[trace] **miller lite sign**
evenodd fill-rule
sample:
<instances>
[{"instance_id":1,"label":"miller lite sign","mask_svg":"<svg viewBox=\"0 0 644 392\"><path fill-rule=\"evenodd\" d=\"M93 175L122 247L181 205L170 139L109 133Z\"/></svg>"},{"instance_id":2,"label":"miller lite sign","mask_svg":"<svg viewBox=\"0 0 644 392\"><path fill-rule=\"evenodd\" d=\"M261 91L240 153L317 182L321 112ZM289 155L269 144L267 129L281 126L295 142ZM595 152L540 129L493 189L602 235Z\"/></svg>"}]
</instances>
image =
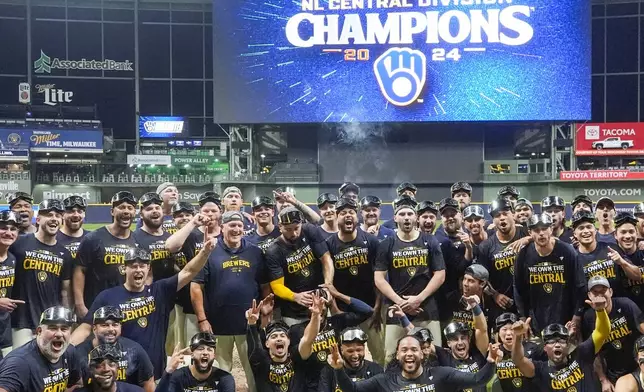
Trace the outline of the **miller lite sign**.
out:
<instances>
[{"instance_id":1,"label":"miller lite sign","mask_svg":"<svg viewBox=\"0 0 644 392\"><path fill-rule=\"evenodd\" d=\"M30 104L31 100L31 91L29 83L24 82L19 84L19 102L22 104Z\"/></svg>"},{"instance_id":2,"label":"miller lite sign","mask_svg":"<svg viewBox=\"0 0 644 392\"><path fill-rule=\"evenodd\" d=\"M74 93L70 91L66 91L62 89L55 87L55 84L39 84L35 86L39 94L44 94L44 104L51 106L55 106L58 104L71 103Z\"/></svg>"}]
</instances>

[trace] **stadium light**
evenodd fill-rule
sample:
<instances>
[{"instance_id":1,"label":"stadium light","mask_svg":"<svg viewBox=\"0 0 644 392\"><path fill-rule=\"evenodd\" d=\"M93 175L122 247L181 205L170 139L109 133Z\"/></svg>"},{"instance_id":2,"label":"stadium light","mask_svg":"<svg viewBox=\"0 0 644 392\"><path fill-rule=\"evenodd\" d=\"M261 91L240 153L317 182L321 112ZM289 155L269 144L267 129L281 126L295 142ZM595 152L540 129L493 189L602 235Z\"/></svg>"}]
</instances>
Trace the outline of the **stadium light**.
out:
<instances>
[{"instance_id":1,"label":"stadium light","mask_svg":"<svg viewBox=\"0 0 644 392\"><path fill-rule=\"evenodd\" d=\"M183 168L184 166L184 168L188 168L191 166L188 164L184 164Z\"/></svg>"},{"instance_id":2,"label":"stadium light","mask_svg":"<svg viewBox=\"0 0 644 392\"><path fill-rule=\"evenodd\" d=\"M150 167L153 168L157 165L154 164L151 164Z\"/></svg>"},{"instance_id":3,"label":"stadium light","mask_svg":"<svg viewBox=\"0 0 644 392\"><path fill-rule=\"evenodd\" d=\"M172 164L168 164L167 167L170 168L172 167Z\"/></svg>"}]
</instances>

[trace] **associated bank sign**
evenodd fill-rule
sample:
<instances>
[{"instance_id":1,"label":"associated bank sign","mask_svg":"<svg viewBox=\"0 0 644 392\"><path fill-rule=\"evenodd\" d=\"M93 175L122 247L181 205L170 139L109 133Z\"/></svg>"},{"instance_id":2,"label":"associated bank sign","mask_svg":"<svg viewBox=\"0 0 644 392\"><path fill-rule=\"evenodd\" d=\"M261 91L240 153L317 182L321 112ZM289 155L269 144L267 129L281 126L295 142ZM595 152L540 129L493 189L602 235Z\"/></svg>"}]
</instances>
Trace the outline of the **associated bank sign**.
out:
<instances>
[{"instance_id":1,"label":"associated bank sign","mask_svg":"<svg viewBox=\"0 0 644 392\"><path fill-rule=\"evenodd\" d=\"M50 73L52 69L68 70L115 71L129 71L133 72L133 63L128 60L122 61L117 61L109 59L97 60L86 60L88 59L72 60L53 58L49 57L41 50L40 58L34 62L34 72L39 74Z\"/></svg>"}]
</instances>

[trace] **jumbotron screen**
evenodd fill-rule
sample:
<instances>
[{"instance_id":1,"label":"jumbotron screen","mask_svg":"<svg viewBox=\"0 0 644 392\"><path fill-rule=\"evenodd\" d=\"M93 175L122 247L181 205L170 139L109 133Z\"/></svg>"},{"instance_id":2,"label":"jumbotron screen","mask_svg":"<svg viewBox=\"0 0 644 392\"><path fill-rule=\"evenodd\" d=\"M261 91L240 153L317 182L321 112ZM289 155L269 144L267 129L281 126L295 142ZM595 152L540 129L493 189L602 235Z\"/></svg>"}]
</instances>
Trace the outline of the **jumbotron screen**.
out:
<instances>
[{"instance_id":1,"label":"jumbotron screen","mask_svg":"<svg viewBox=\"0 0 644 392\"><path fill-rule=\"evenodd\" d=\"M216 0L213 12L214 46L214 82L215 122L226 123L473 121L552 120L584 120L590 117L591 86L590 69L590 0Z\"/></svg>"}]
</instances>

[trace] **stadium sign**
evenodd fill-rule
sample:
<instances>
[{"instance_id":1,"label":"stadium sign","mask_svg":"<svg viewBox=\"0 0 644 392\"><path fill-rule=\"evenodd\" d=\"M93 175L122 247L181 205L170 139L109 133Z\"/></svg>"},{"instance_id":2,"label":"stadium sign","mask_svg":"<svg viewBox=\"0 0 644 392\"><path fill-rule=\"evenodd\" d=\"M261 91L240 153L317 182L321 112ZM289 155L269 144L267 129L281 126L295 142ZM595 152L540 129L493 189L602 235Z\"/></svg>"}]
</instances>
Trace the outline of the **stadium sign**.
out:
<instances>
[{"instance_id":1,"label":"stadium sign","mask_svg":"<svg viewBox=\"0 0 644 392\"><path fill-rule=\"evenodd\" d=\"M186 165L199 166L208 166L213 165L219 162L218 158L211 156L181 156L173 155L171 157L173 165Z\"/></svg>"},{"instance_id":2,"label":"stadium sign","mask_svg":"<svg viewBox=\"0 0 644 392\"><path fill-rule=\"evenodd\" d=\"M103 153L103 134L101 130L92 129L84 130L49 130L35 129L31 131L30 142L30 151L35 152L60 152L83 153Z\"/></svg>"},{"instance_id":3,"label":"stadium sign","mask_svg":"<svg viewBox=\"0 0 644 392\"><path fill-rule=\"evenodd\" d=\"M168 165L172 164L171 156L167 155L143 155L127 154L127 163L130 165Z\"/></svg>"},{"instance_id":4,"label":"stadium sign","mask_svg":"<svg viewBox=\"0 0 644 392\"><path fill-rule=\"evenodd\" d=\"M627 170L585 170L581 171L568 171L560 172L560 180L565 181L595 181L618 180L640 180L644 179L644 172L635 172Z\"/></svg>"},{"instance_id":5,"label":"stadium sign","mask_svg":"<svg viewBox=\"0 0 644 392\"><path fill-rule=\"evenodd\" d=\"M120 71L133 72L133 63L128 60L122 61L117 61L109 59L97 60L91 59L89 60L84 58L79 60L74 60L62 59L55 57L50 57L41 50L39 59L34 62L34 72L38 74L51 73L53 69L66 70L78 70L101 71Z\"/></svg>"},{"instance_id":6,"label":"stadium sign","mask_svg":"<svg viewBox=\"0 0 644 392\"><path fill-rule=\"evenodd\" d=\"M20 150L0 149L0 161L17 162L27 162L29 159L29 151L25 150Z\"/></svg>"},{"instance_id":7,"label":"stadium sign","mask_svg":"<svg viewBox=\"0 0 644 392\"><path fill-rule=\"evenodd\" d=\"M623 156L644 155L644 123L590 123L586 124L577 124L575 143L575 154L578 156Z\"/></svg>"},{"instance_id":8,"label":"stadium sign","mask_svg":"<svg viewBox=\"0 0 644 392\"><path fill-rule=\"evenodd\" d=\"M62 200L70 196L76 195L81 196L89 203L100 203L100 190L97 188L85 185L52 185L38 184L34 186L32 194L35 200L41 200L53 198Z\"/></svg>"},{"instance_id":9,"label":"stadium sign","mask_svg":"<svg viewBox=\"0 0 644 392\"><path fill-rule=\"evenodd\" d=\"M44 95L44 104L51 106L55 106L61 103L71 103L74 93L70 91L66 91L62 89L55 87L55 84L38 84L34 86L36 87L37 93Z\"/></svg>"},{"instance_id":10,"label":"stadium sign","mask_svg":"<svg viewBox=\"0 0 644 392\"><path fill-rule=\"evenodd\" d=\"M7 201L11 196L17 192L22 192L31 193L31 180L0 180L0 200Z\"/></svg>"}]
</instances>

